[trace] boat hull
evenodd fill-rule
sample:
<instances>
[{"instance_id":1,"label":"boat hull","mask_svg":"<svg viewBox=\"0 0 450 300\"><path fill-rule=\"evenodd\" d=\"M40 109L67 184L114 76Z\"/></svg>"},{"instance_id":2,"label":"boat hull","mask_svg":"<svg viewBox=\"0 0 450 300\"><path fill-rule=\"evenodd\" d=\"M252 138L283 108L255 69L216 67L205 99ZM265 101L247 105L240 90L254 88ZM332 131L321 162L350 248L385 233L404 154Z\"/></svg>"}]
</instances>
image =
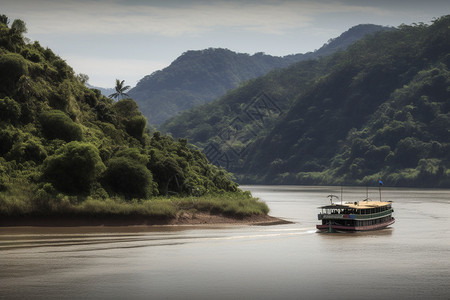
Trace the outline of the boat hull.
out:
<instances>
[{"instance_id":1,"label":"boat hull","mask_svg":"<svg viewBox=\"0 0 450 300\"><path fill-rule=\"evenodd\" d=\"M332 231L333 230L338 231L368 231L379 230L387 227L395 223L395 219L393 217L392 219L386 222L378 224L363 226L346 226L342 225L332 224L331 225L327 224L322 225L322 224L316 226L317 229L323 231L329 231L331 226Z\"/></svg>"}]
</instances>

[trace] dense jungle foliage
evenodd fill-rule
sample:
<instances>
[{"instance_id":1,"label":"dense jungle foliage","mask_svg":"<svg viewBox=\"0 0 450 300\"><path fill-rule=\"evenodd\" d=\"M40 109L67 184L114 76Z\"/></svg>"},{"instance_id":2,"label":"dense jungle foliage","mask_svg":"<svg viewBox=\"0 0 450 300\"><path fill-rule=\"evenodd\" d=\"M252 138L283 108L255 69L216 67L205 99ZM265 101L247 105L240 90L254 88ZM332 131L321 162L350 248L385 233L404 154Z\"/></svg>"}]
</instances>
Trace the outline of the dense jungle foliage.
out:
<instances>
[{"instance_id":1,"label":"dense jungle foliage","mask_svg":"<svg viewBox=\"0 0 450 300\"><path fill-rule=\"evenodd\" d=\"M387 184L393 186L450 187L450 16L445 16L433 21L431 25L421 24L403 25L394 30L374 33L350 46L347 50L315 60L304 61L253 80L213 102L182 114L166 122L161 128L175 136L182 136L205 150L211 160L235 173L241 182L252 183L315 184L368 184L382 179Z\"/></svg>"},{"instance_id":2,"label":"dense jungle foliage","mask_svg":"<svg viewBox=\"0 0 450 300\"><path fill-rule=\"evenodd\" d=\"M145 119L132 99L126 98L116 102L101 95L99 91L84 87L86 76L74 74L73 69L49 49L41 47L38 42L29 43L23 35L26 31L25 22L16 19L9 28L9 19L3 14L0 18L0 215L36 215L85 213L124 214L136 213L146 215L172 216L176 208L176 203L160 196L188 196L191 203L195 197L222 193L224 201L233 198L238 214L255 213L255 208L245 204L254 201L259 208L259 213L267 213L267 205L258 202L247 193L240 191L227 172L209 163L204 154L190 146L185 139L175 140L158 132L151 133L147 128ZM216 196L213 206L218 206ZM203 202L202 210L208 206Z\"/></svg>"},{"instance_id":3,"label":"dense jungle foliage","mask_svg":"<svg viewBox=\"0 0 450 300\"><path fill-rule=\"evenodd\" d=\"M327 55L343 49L367 34L377 31L391 29L386 27L369 24L354 26L339 37L331 40L322 47L316 51L303 54L294 54L281 57L277 57L259 53L252 55L234 52L227 49L216 49L212 48L198 51L187 51L179 57L168 67L145 77L139 81L136 87L130 90L129 94L138 104L144 115L152 125L160 125L169 118L193 107L210 102L223 95L229 90L237 87L244 81L264 75L271 70L286 67L295 62Z\"/></svg>"}]
</instances>

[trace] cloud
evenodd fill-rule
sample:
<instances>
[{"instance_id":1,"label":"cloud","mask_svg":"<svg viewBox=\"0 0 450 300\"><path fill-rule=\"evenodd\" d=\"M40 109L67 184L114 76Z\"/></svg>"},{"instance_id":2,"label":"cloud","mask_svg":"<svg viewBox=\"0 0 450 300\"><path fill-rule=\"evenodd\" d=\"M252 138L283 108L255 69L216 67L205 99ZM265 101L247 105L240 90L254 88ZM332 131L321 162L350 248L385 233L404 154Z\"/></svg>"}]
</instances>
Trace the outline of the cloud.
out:
<instances>
[{"instance_id":1,"label":"cloud","mask_svg":"<svg viewBox=\"0 0 450 300\"><path fill-rule=\"evenodd\" d=\"M282 55L310 51L319 47L330 38L335 37L352 26L362 23L373 23L383 25L396 25L422 21L426 22L450 9L449 0L431 0L425 1L411 0L406 7L401 1L384 0L191 0L0 0L2 12L12 19L19 18L27 23L29 38L39 40L43 46L49 47L73 66L76 72L87 73L90 77L93 84L107 86L118 77L126 80L128 84L133 84L141 77L166 66L177 56L188 49L200 49L210 47L226 47L235 51L252 53L262 51L274 55Z\"/></svg>"},{"instance_id":2,"label":"cloud","mask_svg":"<svg viewBox=\"0 0 450 300\"><path fill-rule=\"evenodd\" d=\"M30 24L33 34L84 34L88 33L107 34L130 34L134 33L159 35L173 37L185 35L197 35L223 27L268 34L282 34L288 30L307 27L311 25L317 15L327 13L385 13L380 9L366 6L350 5L340 1L287 1L197 1L161 2L131 1L81 1L69 0L65 1L49 0L27 2L19 1L11 3L26 22Z\"/></svg>"}]
</instances>

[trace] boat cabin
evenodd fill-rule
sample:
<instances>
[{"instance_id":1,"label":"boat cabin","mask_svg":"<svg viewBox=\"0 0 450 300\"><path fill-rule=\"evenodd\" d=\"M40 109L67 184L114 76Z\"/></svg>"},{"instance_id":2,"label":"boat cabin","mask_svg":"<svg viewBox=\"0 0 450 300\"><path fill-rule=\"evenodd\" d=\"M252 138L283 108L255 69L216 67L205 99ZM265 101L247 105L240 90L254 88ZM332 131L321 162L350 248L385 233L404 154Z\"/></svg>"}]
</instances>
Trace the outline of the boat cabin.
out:
<instances>
[{"instance_id":1,"label":"boat cabin","mask_svg":"<svg viewBox=\"0 0 450 300\"><path fill-rule=\"evenodd\" d=\"M394 223L395 220L392 216L392 202L373 201L365 200L364 201L354 202L347 202L344 204L332 204L320 207L321 211L318 216L318 219L322 221L322 224L317 225L317 228L322 230L327 228L330 232L332 229L343 230L371 230L383 228Z\"/></svg>"},{"instance_id":2,"label":"boat cabin","mask_svg":"<svg viewBox=\"0 0 450 300\"><path fill-rule=\"evenodd\" d=\"M373 214L389 210L393 207L391 202L385 202L371 201L363 200L365 201L353 202L347 202L344 204L333 204L325 206L319 207L321 210L321 214L340 214L344 215L357 214L359 215L364 214L364 215L369 214Z\"/></svg>"}]
</instances>

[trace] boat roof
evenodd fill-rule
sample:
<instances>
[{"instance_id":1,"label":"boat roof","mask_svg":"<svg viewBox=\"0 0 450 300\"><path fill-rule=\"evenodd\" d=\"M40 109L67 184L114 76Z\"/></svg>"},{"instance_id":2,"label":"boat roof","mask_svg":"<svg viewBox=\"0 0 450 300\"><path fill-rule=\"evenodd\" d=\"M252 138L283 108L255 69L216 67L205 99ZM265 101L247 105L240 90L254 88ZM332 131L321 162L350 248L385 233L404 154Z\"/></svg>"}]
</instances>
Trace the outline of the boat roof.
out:
<instances>
[{"instance_id":1,"label":"boat roof","mask_svg":"<svg viewBox=\"0 0 450 300\"><path fill-rule=\"evenodd\" d=\"M332 204L330 205L328 205L319 207L319 208L326 209L345 209L350 207L348 205Z\"/></svg>"},{"instance_id":2,"label":"boat roof","mask_svg":"<svg viewBox=\"0 0 450 300\"><path fill-rule=\"evenodd\" d=\"M319 207L319 208L324 209L345 209L349 208L358 209L366 209L380 207L388 205L392 203L393 202L381 201L369 201L363 200L365 201L360 201L356 202L357 204L353 202L347 202L343 204L338 204L332 203L334 204Z\"/></svg>"}]
</instances>

